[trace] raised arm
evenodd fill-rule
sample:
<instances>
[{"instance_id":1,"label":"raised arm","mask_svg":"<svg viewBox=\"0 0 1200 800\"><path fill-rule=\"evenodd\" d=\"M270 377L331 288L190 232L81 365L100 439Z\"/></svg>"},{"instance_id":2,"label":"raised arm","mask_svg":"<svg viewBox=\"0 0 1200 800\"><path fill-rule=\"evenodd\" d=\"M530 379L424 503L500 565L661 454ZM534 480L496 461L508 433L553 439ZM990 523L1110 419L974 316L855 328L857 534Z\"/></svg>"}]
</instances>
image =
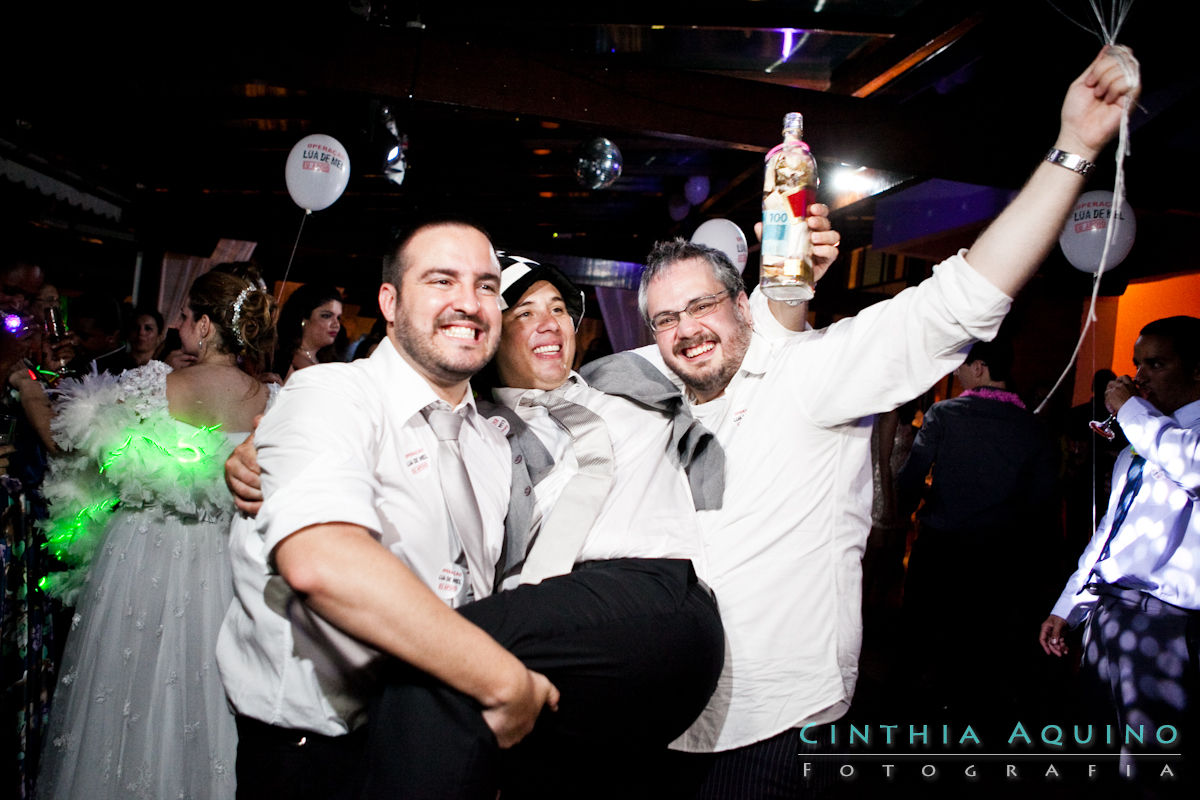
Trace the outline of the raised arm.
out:
<instances>
[{"instance_id":1,"label":"raised arm","mask_svg":"<svg viewBox=\"0 0 1200 800\"><path fill-rule=\"evenodd\" d=\"M1017 196L970 248L965 258L977 272L1010 296L1015 295L1034 273L1053 247L1069 212L1085 182L1084 176L1062 166L1043 161ZM1127 48L1106 46L1088 68L1070 85L1062 107L1060 131L1053 147L1093 162L1117 132L1126 109L1134 103L1140 90L1138 62Z\"/></svg>"}]
</instances>

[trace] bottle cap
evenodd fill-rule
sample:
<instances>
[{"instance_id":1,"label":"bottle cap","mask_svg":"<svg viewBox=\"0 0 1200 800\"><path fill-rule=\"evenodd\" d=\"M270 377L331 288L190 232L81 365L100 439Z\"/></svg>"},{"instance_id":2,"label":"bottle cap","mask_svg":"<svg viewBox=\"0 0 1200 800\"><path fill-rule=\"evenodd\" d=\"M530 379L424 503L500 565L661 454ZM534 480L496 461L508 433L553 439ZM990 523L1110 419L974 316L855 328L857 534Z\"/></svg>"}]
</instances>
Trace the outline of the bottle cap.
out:
<instances>
[{"instance_id":1,"label":"bottle cap","mask_svg":"<svg viewBox=\"0 0 1200 800\"><path fill-rule=\"evenodd\" d=\"M799 132L803 130L803 121L802 114L798 112L789 112L784 116L783 131L795 130Z\"/></svg>"}]
</instances>

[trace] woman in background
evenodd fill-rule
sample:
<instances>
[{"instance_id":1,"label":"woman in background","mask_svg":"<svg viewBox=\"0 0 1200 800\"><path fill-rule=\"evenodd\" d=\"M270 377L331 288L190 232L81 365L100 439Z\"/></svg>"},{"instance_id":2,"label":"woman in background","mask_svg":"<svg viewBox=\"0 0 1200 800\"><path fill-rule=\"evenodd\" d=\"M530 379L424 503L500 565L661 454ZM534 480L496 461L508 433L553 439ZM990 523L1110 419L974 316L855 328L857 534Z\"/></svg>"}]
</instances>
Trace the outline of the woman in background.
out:
<instances>
[{"instance_id":1,"label":"woman in background","mask_svg":"<svg viewBox=\"0 0 1200 800\"><path fill-rule=\"evenodd\" d=\"M135 366L143 366L159 356L159 351L165 339L166 331L163 315L154 309L146 307L134 309L133 322L128 336L129 354Z\"/></svg>"},{"instance_id":2,"label":"woman in background","mask_svg":"<svg viewBox=\"0 0 1200 800\"><path fill-rule=\"evenodd\" d=\"M293 371L336 359L333 347L341 328L342 296L339 290L333 285L308 283L296 289L283 305L278 325L280 347L275 357L274 371L285 380Z\"/></svg>"},{"instance_id":3,"label":"woman in background","mask_svg":"<svg viewBox=\"0 0 1200 800\"><path fill-rule=\"evenodd\" d=\"M50 548L70 568L52 581L50 589L77 607L53 704L39 784L41 798L234 798L236 733L213 656L217 634L232 593L227 537L234 506L223 485L222 465L230 450L252 429L255 416L264 412L274 391L237 364L256 372L273 346L272 299L259 280L215 269L194 281L178 327L184 350L196 358L194 365L175 372L158 360L116 376L101 374L64 382L52 429L66 455L54 460L44 491L51 503Z\"/></svg>"}]
</instances>

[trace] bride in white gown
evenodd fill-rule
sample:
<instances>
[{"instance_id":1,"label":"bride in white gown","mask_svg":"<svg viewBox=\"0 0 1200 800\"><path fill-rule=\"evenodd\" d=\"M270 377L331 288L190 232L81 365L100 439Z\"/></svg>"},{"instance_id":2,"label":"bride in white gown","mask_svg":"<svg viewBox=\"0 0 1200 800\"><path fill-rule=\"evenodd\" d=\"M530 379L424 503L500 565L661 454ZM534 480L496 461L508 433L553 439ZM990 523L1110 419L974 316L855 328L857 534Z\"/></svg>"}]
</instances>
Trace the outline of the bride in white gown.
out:
<instances>
[{"instance_id":1,"label":"bride in white gown","mask_svg":"<svg viewBox=\"0 0 1200 800\"><path fill-rule=\"evenodd\" d=\"M236 730L214 661L215 640L232 593L227 537L234 506L221 478L224 460L267 406L273 390L240 367L264 364L274 342L271 297L258 279L216 269L195 280L178 326L184 349L198 362L176 372L158 361L115 377L101 374L65 384L52 429L66 454L54 464L44 487L52 508L48 534L52 549L71 569L57 575L50 589L76 605L51 713L38 788L40 798L233 798L235 789Z\"/></svg>"}]
</instances>

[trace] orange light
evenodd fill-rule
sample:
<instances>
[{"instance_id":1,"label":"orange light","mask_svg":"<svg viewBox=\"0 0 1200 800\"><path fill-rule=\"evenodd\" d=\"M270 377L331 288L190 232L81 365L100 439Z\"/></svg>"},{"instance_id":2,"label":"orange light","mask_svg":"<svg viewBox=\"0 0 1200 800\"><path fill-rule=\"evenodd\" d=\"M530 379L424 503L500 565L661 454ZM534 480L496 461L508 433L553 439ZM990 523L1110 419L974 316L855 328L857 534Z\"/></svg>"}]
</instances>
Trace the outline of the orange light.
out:
<instances>
[{"instance_id":1,"label":"orange light","mask_svg":"<svg viewBox=\"0 0 1200 800\"><path fill-rule=\"evenodd\" d=\"M551 152L551 150L547 148L537 148L532 151L533 155L542 156L549 155Z\"/></svg>"}]
</instances>

